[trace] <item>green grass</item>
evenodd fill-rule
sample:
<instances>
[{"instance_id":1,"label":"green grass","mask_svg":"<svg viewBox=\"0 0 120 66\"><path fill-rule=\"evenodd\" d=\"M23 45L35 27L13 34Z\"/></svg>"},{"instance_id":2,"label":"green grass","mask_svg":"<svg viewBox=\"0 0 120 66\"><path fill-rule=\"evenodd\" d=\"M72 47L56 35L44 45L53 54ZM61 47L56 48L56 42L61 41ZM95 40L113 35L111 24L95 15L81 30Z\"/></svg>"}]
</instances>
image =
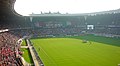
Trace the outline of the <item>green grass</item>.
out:
<instances>
[{"instance_id":1,"label":"green grass","mask_svg":"<svg viewBox=\"0 0 120 66\"><path fill-rule=\"evenodd\" d=\"M87 40L101 43L110 45L119 46L120 48L120 38L112 38L100 36L88 35L84 35L86 36L78 36L66 37L67 38L71 38L82 39L83 41L83 39Z\"/></svg>"},{"instance_id":2,"label":"green grass","mask_svg":"<svg viewBox=\"0 0 120 66\"><path fill-rule=\"evenodd\" d=\"M46 66L118 66L116 65L120 64L120 49L119 44L120 42L117 42L120 41L116 39L115 41L114 37L112 40L111 38L99 37L94 36L94 38L93 38L90 36L86 37L88 36L84 36L80 37L82 36L78 37L64 38L55 38L39 39L32 39L31 41L33 42L34 46L40 57L45 65ZM81 39L85 39L86 38L87 40L91 40L91 45L88 41L88 43L83 43ZM113 43L106 43L107 42L109 41L112 42L113 40ZM116 44L116 41L118 45L119 46L113 45ZM100 38L104 38L105 39L100 39ZM105 41L106 39L106 42ZM94 42L95 41L97 42Z\"/></svg>"},{"instance_id":3,"label":"green grass","mask_svg":"<svg viewBox=\"0 0 120 66\"><path fill-rule=\"evenodd\" d=\"M20 50L24 52L23 55L22 55L26 62L33 64L31 63L33 63L31 55L28 49L24 48L20 48L22 49Z\"/></svg>"},{"instance_id":4,"label":"green grass","mask_svg":"<svg viewBox=\"0 0 120 66\"><path fill-rule=\"evenodd\" d=\"M27 46L26 42L25 41L24 39L21 45L22 46Z\"/></svg>"}]
</instances>

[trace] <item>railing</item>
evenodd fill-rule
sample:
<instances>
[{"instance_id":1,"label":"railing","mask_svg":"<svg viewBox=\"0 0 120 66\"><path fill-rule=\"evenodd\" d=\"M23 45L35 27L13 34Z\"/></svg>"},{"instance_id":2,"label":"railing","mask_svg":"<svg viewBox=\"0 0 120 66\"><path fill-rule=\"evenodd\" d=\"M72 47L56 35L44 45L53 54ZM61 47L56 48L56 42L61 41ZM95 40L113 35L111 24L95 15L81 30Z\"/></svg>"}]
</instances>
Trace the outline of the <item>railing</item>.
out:
<instances>
[{"instance_id":1,"label":"railing","mask_svg":"<svg viewBox=\"0 0 120 66\"><path fill-rule=\"evenodd\" d=\"M37 52L33 46L31 41L29 40L31 39L28 39L29 43L32 47L32 49L37 59L37 61L38 61L40 66L44 66L44 65Z\"/></svg>"},{"instance_id":2,"label":"railing","mask_svg":"<svg viewBox=\"0 0 120 66\"><path fill-rule=\"evenodd\" d=\"M32 49L33 49L38 61L41 66L45 66L44 65L37 52L33 46Z\"/></svg>"}]
</instances>

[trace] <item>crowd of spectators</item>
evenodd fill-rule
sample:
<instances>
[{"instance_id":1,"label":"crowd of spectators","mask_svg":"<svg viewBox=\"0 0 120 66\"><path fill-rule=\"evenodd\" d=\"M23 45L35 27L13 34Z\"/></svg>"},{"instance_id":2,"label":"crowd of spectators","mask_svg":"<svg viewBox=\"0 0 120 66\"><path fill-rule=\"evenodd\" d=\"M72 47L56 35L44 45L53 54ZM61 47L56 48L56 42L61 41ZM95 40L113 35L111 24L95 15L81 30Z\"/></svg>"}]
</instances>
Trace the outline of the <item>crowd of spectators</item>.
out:
<instances>
[{"instance_id":1,"label":"crowd of spectators","mask_svg":"<svg viewBox=\"0 0 120 66\"><path fill-rule=\"evenodd\" d=\"M20 45L21 44L17 43L17 41L19 38L13 34L12 35L9 31L7 32L1 32L0 35L0 66L22 66L22 63L20 59L20 55L23 53L20 51Z\"/></svg>"},{"instance_id":2,"label":"crowd of spectators","mask_svg":"<svg viewBox=\"0 0 120 66\"><path fill-rule=\"evenodd\" d=\"M3 26L3 23L0 23L0 30L8 29L11 31L0 32L0 66L22 66L22 63L21 63L19 58L22 53L21 54L20 48L20 44L16 42L24 36L29 36L31 35L35 37L48 37L65 36L76 36L87 33L92 34L103 36L110 37L115 37L113 36L120 37L120 20L119 18L120 14L105 14L103 15L86 16L82 16L62 17L45 17L47 18L39 17L35 17L33 18L33 22L30 22L29 17L24 19L23 22L15 23L5 23ZM94 29L87 29L87 25L94 25ZM35 22L41 22L39 21L44 21L41 23L32 23ZM49 23L43 23L45 22L51 22ZM115 17L116 15L116 19ZM47 20L49 21L46 21Z\"/></svg>"},{"instance_id":3,"label":"crowd of spectators","mask_svg":"<svg viewBox=\"0 0 120 66\"><path fill-rule=\"evenodd\" d=\"M41 37L54 37L69 36L78 36L83 34L87 34L85 33L90 34L101 34L103 36L110 36L108 35L115 36L116 37L120 35L120 28L118 27L111 28L109 27L105 27L101 26L103 27L94 27L94 29L88 29L84 27L85 28L77 27L69 27L55 28L41 28L27 29L18 29L12 30L9 32L15 35L20 37L18 38L23 38L21 37L26 36Z\"/></svg>"},{"instance_id":4,"label":"crowd of spectators","mask_svg":"<svg viewBox=\"0 0 120 66\"><path fill-rule=\"evenodd\" d=\"M49 37L52 36L50 37L55 36L59 36L72 35L80 35L82 30L79 28L45 28L41 29L34 29L33 35L36 36L47 37Z\"/></svg>"},{"instance_id":5,"label":"crowd of spectators","mask_svg":"<svg viewBox=\"0 0 120 66\"><path fill-rule=\"evenodd\" d=\"M47 36L45 35L49 36L56 35L54 36L58 35L56 36L61 35L59 36L63 35L61 36L68 35L78 35L82 33L80 32L86 32L92 34L90 33L99 34L104 34L103 36L111 35L114 36L112 35L119 36L120 34L120 21L119 16L120 18L120 13L108 13L104 14L97 14L91 15L75 16L70 16L64 17L66 16L58 17L45 17L47 18L43 17L33 17L33 23L35 23L35 26L33 27L37 28L35 27L39 28L34 31L35 32L34 35L37 36L37 35L40 36ZM94 29L93 30L89 30L87 29L87 25L94 25Z\"/></svg>"}]
</instances>

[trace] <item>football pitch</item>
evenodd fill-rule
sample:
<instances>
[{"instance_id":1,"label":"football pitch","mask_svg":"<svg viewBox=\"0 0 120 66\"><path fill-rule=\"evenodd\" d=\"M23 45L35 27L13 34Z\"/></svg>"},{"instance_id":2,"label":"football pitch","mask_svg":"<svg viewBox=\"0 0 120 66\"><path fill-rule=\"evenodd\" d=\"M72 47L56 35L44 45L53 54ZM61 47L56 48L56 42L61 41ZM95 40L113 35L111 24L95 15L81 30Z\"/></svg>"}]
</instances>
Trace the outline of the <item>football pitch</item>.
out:
<instances>
[{"instance_id":1,"label":"football pitch","mask_svg":"<svg viewBox=\"0 0 120 66\"><path fill-rule=\"evenodd\" d=\"M32 42L41 59L45 66L118 66L119 63L120 65L120 39L109 38L103 37L93 36L94 35L90 36L83 36L73 37L57 38L45 38L31 39ZM87 40L87 43L83 43L83 39Z\"/></svg>"}]
</instances>

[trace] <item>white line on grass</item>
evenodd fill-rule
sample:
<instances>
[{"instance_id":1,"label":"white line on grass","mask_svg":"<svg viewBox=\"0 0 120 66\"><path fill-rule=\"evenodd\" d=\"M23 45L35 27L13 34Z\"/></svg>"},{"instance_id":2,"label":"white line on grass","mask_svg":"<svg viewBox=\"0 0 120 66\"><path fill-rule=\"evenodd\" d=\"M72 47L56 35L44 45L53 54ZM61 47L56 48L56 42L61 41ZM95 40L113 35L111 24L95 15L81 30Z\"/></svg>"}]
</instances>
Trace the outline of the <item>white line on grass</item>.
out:
<instances>
[{"instance_id":1,"label":"white line on grass","mask_svg":"<svg viewBox=\"0 0 120 66\"><path fill-rule=\"evenodd\" d=\"M44 49L40 46L39 45L40 48L43 52L50 60L51 61L56 65L54 66L57 66L57 64L53 62L56 62L44 51L46 50L42 50Z\"/></svg>"}]
</instances>

